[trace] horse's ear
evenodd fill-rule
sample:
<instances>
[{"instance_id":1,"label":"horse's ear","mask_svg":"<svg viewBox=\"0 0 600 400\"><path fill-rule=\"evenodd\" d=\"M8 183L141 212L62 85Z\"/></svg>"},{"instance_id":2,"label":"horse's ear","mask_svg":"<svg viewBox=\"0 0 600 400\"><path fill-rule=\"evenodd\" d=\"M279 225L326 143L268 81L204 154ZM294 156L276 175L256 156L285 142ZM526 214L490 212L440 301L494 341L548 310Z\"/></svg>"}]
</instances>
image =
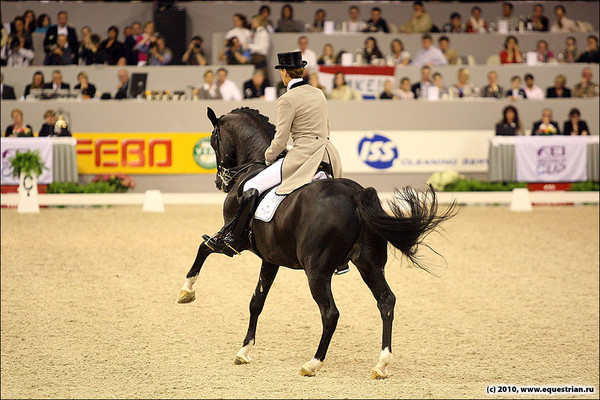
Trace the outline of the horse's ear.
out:
<instances>
[{"instance_id":1,"label":"horse's ear","mask_svg":"<svg viewBox=\"0 0 600 400\"><path fill-rule=\"evenodd\" d=\"M207 115L214 127L216 127L218 122L218 120L215 113L212 108L208 107L207 108Z\"/></svg>"}]
</instances>

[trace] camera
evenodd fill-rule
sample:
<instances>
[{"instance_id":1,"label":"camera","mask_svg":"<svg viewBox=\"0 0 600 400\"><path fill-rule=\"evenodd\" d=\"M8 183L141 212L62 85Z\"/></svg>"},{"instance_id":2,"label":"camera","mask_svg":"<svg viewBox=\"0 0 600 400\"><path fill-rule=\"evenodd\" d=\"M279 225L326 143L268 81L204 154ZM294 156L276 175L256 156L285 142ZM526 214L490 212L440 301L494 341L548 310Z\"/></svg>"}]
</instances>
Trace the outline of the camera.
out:
<instances>
[{"instance_id":1,"label":"camera","mask_svg":"<svg viewBox=\"0 0 600 400\"><path fill-rule=\"evenodd\" d=\"M231 38L227 40L226 45L227 48L232 48L234 43L233 38Z\"/></svg>"},{"instance_id":2,"label":"camera","mask_svg":"<svg viewBox=\"0 0 600 400\"><path fill-rule=\"evenodd\" d=\"M200 47L200 43L196 42L194 45L194 49L198 50L199 48L200 50L201 45Z\"/></svg>"}]
</instances>

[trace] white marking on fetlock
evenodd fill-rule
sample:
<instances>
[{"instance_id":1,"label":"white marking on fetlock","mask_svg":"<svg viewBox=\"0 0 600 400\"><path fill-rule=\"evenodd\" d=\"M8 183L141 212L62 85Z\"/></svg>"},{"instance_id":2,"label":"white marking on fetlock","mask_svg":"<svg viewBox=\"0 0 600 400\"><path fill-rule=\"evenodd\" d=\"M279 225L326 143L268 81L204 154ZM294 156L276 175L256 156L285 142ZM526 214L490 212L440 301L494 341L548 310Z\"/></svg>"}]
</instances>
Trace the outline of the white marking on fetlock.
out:
<instances>
[{"instance_id":1,"label":"white marking on fetlock","mask_svg":"<svg viewBox=\"0 0 600 400\"><path fill-rule=\"evenodd\" d=\"M387 376L387 372L386 370L387 366L391 363L392 357L392 353L390 352L388 346L381 351L379 358L379 361L375 368L375 371L382 373L382 377L386 377Z\"/></svg>"},{"instance_id":2,"label":"white marking on fetlock","mask_svg":"<svg viewBox=\"0 0 600 400\"><path fill-rule=\"evenodd\" d=\"M315 358L313 358L302 366L301 374L305 375L314 376L321 368L323 364L323 362Z\"/></svg>"},{"instance_id":3,"label":"white marking on fetlock","mask_svg":"<svg viewBox=\"0 0 600 400\"><path fill-rule=\"evenodd\" d=\"M196 281L198 277L198 275L197 275L190 278L187 278L181 290L184 291L190 292L190 293L194 292L193 286Z\"/></svg>"},{"instance_id":4,"label":"white marking on fetlock","mask_svg":"<svg viewBox=\"0 0 600 400\"><path fill-rule=\"evenodd\" d=\"M249 363L251 360L251 358L249 354L250 350L253 346L255 342L252 340L248 345L244 346L240 349L236 355L236 359L239 358L245 362L245 363Z\"/></svg>"}]
</instances>

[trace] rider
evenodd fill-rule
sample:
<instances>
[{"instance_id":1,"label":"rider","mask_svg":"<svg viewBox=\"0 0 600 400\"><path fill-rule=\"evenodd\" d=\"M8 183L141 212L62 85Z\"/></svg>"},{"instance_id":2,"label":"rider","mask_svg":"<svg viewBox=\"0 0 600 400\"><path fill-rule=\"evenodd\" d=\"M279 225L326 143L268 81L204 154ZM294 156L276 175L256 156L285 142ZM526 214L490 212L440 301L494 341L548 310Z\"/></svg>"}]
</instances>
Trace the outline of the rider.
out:
<instances>
[{"instance_id":1,"label":"rider","mask_svg":"<svg viewBox=\"0 0 600 400\"><path fill-rule=\"evenodd\" d=\"M276 134L265 154L265 160L268 167L244 184L239 209L232 223L228 224L220 234L208 239L207 246L231 256L239 253L237 249L243 244L259 195L276 185L281 184L276 190L276 195L286 195L311 181L320 166L337 178L342 176L341 162L337 150L329 139L329 130L327 104L323 91L308 84L302 79L307 62L302 60L301 51L278 53L279 64L274 68L279 69L282 81L287 87L287 92L277 99L277 119ZM279 157L285 149L290 136L293 142L293 147L283 158Z\"/></svg>"}]
</instances>

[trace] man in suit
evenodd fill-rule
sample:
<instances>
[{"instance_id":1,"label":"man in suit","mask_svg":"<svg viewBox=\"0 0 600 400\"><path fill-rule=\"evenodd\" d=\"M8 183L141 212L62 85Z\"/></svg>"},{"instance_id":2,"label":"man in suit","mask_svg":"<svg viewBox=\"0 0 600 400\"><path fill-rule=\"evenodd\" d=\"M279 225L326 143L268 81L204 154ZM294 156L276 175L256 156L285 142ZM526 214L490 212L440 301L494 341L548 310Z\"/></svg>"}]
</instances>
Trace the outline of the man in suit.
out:
<instances>
[{"instance_id":1,"label":"man in suit","mask_svg":"<svg viewBox=\"0 0 600 400\"><path fill-rule=\"evenodd\" d=\"M427 98L428 93L428 89L434 85L431 79L431 68L426 65L421 67L421 81L417 82L411 86L411 90L414 94L414 99L423 98Z\"/></svg>"},{"instance_id":2,"label":"man in suit","mask_svg":"<svg viewBox=\"0 0 600 400\"><path fill-rule=\"evenodd\" d=\"M277 99L277 117L276 134L265 154L265 160L268 167L244 184L239 210L232 223L225 227L221 234L213 237L206 242L209 246L230 256L238 253L237 249L243 244L248 225L252 218L260 194L276 185L281 184L276 190L277 195L286 195L310 182L323 161L336 179L342 176L341 161L337 150L329 139L329 130L327 102L322 90L307 84L302 78L307 62L302 60L302 53L297 51L278 54L279 65L274 67L280 70L281 80L287 87L287 92ZM291 136L293 147L285 156L281 157Z\"/></svg>"},{"instance_id":3,"label":"man in suit","mask_svg":"<svg viewBox=\"0 0 600 400\"><path fill-rule=\"evenodd\" d=\"M50 89L54 90L63 89L70 89L70 85L69 84L62 81L62 74L60 70L54 70L52 73L52 81L44 84L43 89Z\"/></svg>"},{"instance_id":4,"label":"man in suit","mask_svg":"<svg viewBox=\"0 0 600 400\"><path fill-rule=\"evenodd\" d=\"M78 57L79 45L76 32L74 28L67 26L68 20L68 14L64 11L60 11L57 16L58 24L50 26L46 32L43 44L45 52L49 57L53 56L57 41L59 35L65 35L67 39L66 48L68 48L71 54L72 64L78 64Z\"/></svg>"},{"instance_id":5,"label":"man in suit","mask_svg":"<svg viewBox=\"0 0 600 400\"><path fill-rule=\"evenodd\" d=\"M0 75L0 85L1 99L4 100L12 100L16 99L14 88L11 86L5 85L3 81L4 81L4 76L2 72Z\"/></svg>"}]
</instances>

